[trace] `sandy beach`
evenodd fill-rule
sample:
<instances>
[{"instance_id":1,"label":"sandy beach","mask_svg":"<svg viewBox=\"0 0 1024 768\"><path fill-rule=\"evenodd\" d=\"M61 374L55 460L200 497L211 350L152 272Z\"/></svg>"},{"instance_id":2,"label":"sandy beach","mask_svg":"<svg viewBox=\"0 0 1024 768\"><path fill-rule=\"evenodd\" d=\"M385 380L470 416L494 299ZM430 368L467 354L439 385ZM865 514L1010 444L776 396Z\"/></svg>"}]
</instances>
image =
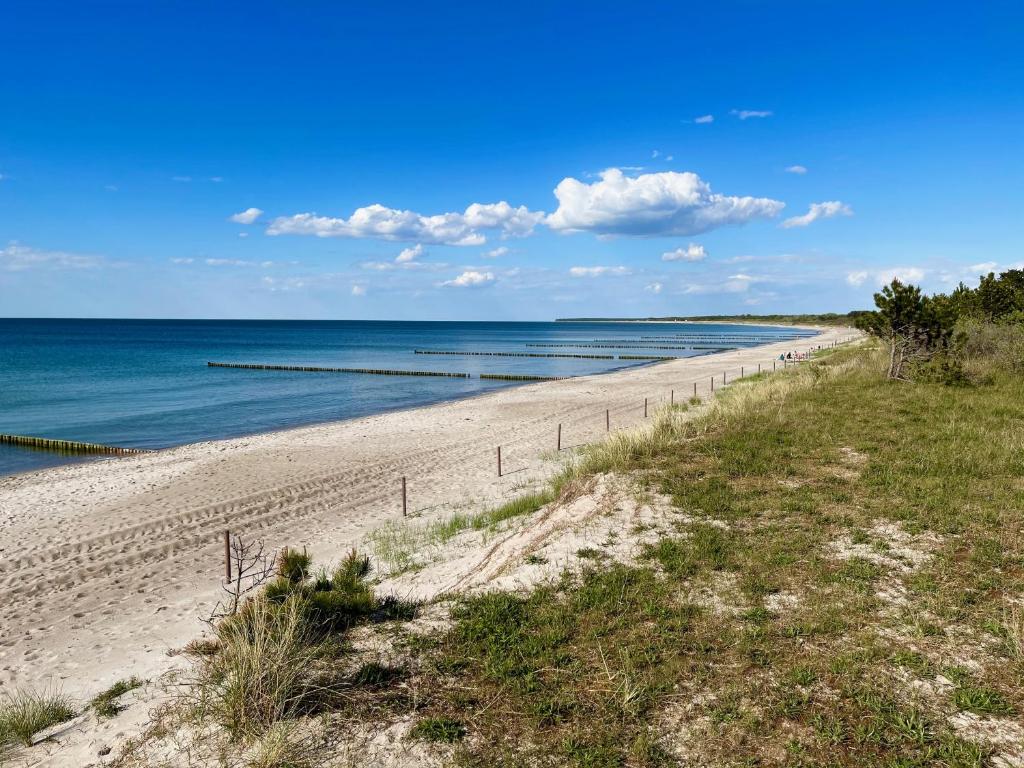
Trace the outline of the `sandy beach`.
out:
<instances>
[{"instance_id":1,"label":"sandy beach","mask_svg":"<svg viewBox=\"0 0 1024 768\"><path fill-rule=\"evenodd\" d=\"M565 450L602 438L607 408L612 429L633 427L644 421L644 398L650 413L668 402L673 388L677 400L708 395L712 384L757 372L758 363L769 370L780 353L828 345L854 335L850 329L825 329L815 338L674 361L601 375L526 385L463 400L365 418L215 442L200 443L144 455L79 464L0 479L0 685L55 686L74 697L86 698L128 674L153 678L174 663L168 653L195 637L219 592L223 570L222 531L264 539L269 546L307 547L320 563L365 543L370 532L402 517L401 478L407 477L409 515L432 520L460 510L483 508L537 487L559 467ZM505 472L498 478L495 452L500 444ZM562 455L555 451L558 425L562 424Z\"/></svg>"}]
</instances>

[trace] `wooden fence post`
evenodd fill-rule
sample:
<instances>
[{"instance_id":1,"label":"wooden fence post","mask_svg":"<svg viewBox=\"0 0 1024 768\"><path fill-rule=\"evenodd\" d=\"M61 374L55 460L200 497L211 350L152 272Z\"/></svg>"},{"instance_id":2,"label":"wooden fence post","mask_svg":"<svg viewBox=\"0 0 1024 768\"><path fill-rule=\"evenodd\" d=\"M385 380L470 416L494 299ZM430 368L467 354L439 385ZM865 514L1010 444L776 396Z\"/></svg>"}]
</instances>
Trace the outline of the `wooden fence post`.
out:
<instances>
[{"instance_id":1,"label":"wooden fence post","mask_svg":"<svg viewBox=\"0 0 1024 768\"><path fill-rule=\"evenodd\" d=\"M694 393L693 395L696 399L697 395L697 384L695 381L693 385Z\"/></svg>"},{"instance_id":2,"label":"wooden fence post","mask_svg":"<svg viewBox=\"0 0 1024 768\"><path fill-rule=\"evenodd\" d=\"M405 475L402 478L402 507L403 517L407 516L407 481Z\"/></svg>"},{"instance_id":3,"label":"wooden fence post","mask_svg":"<svg viewBox=\"0 0 1024 768\"><path fill-rule=\"evenodd\" d=\"M223 533L224 551L226 581L230 583L232 579L231 552L230 537L230 531L226 529Z\"/></svg>"},{"instance_id":4,"label":"wooden fence post","mask_svg":"<svg viewBox=\"0 0 1024 768\"><path fill-rule=\"evenodd\" d=\"M674 406L674 390L673 388L670 392L670 405Z\"/></svg>"},{"instance_id":5,"label":"wooden fence post","mask_svg":"<svg viewBox=\"0 0 1024 768\"><path fill-rule=\"evenodd\" d=\"M497 470L499 479L502 475L502 467L501 450L501 446L497 446Z\"/></svg>"},{"instance_id":6,"label":"wooden fence post","mask_svg":"<svg viewBox=\"0 0 1024 768\"><path fill-rule=\"evenodd\" d=\"M644 402L644 418L647 418L648 414L648 399L649 398L645 397Z\"/></svg>"},{"instance_id":7,"label":"wooden fence post","mask_svg":"<svg viewBox=\"0 0 1024 768\"><path fill-rule=\"evenodd\" d=\"M561 451L561 444L562 424L559 422L557 430L557 435L556 450Z\"/></svg>"},{"instance_id":8,"label":"wooden fence post","mask_svg":"<svg viewBox=\"0 0 1024 768\"><path fill-rule=\"evenodd\" d=\"M606 408L606 432L610 432L610 410Z\"/></svg>"}]
</instances>

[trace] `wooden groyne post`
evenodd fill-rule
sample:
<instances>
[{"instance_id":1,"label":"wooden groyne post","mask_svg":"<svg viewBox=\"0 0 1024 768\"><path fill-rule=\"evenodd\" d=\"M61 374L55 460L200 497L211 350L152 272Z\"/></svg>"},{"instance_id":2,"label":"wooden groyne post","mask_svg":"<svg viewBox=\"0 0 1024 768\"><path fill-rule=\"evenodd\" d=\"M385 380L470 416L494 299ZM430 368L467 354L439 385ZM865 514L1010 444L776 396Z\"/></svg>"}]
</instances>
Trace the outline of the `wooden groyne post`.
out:
<instances>
[{"instance_id":1,"label":"wooden groyne post","mask_svg":"<svg viewBox=\"0 0 1024 768\"><path fill-rule=\"evenodd\" d=\"M141 449L113 446L83 442L8 434L0 434L0 444L5 444L64 453L108 455L130 455L148 453L148 451Z\"/></svg>"},{"instance_id":2,"label":"wooden groyne post","mask_svg":"<svg viewBox=\"0 0 1024 768\"><path fill-rule=\"evenodd\" d=\"M561 445L562 425L560 422L557 427L556 450L561 451Z\"/></svg>"},{"instance_id":3,"label":"wooden groyne post","mask_svg":"<svg viewBox=\"0 0 1024 768\"><path fill-rule=\"evenodd\" d=\"M402 504L402 509L403 517L407 517L407 481L404 475L401 482Z\"/></svg>"},{"instance_id":4,"label":"wooden groyne post","mask_svg":"<svg viewBox=\"0 0 1024 768\"><path fill-rule=\"evenodd\" d=\"M502 475L502 461L501 446L497 446L497 472L499 479Z\"/></svg>"}]
</instances>

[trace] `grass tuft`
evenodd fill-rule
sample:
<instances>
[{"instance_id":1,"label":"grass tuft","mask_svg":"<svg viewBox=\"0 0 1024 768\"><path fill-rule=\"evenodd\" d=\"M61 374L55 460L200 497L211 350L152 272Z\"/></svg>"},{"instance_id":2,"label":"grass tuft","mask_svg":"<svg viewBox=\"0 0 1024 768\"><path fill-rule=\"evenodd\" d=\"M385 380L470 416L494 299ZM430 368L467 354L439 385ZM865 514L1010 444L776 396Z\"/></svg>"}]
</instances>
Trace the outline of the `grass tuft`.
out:
<instances>
[{"instance_id":1,"label":"grass tuft","mask_svg":"<svg viewBox=\"0 0 1024 768\"><path fill-rule=\"evenodd\" d=\"M71 719L78 714L69 698L61 694L48 691L38 692L27 689L19 689L7 694L5 702L0 703L0 748L13 743L20 743L26 746L30 746L35 735L48 728Z\"/></svg>"}]
</instances>

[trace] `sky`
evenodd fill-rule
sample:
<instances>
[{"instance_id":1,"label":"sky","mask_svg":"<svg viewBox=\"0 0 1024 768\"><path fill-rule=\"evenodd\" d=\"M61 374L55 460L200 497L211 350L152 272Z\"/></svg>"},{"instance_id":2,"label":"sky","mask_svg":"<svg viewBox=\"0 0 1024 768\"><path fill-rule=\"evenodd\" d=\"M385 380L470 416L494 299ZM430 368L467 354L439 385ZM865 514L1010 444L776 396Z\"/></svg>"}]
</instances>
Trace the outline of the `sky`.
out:
<instances>
[{"instance_id":1,"label":"sky","mask_svg":"<svg viewBox=\"0 0 1024 768\"><path fill-rule=\"evenodd\" d=\"M780 2L725 0L715 3L520 2L513 5L452 3L121 2L5 0L0 28L0 316L82 317L547 320L558 317L839 312L870 307L872 293L894 276L937 292L1020 263L1024 196L1024 5L1018 2Z\"/></svg>"}]
</instances>

